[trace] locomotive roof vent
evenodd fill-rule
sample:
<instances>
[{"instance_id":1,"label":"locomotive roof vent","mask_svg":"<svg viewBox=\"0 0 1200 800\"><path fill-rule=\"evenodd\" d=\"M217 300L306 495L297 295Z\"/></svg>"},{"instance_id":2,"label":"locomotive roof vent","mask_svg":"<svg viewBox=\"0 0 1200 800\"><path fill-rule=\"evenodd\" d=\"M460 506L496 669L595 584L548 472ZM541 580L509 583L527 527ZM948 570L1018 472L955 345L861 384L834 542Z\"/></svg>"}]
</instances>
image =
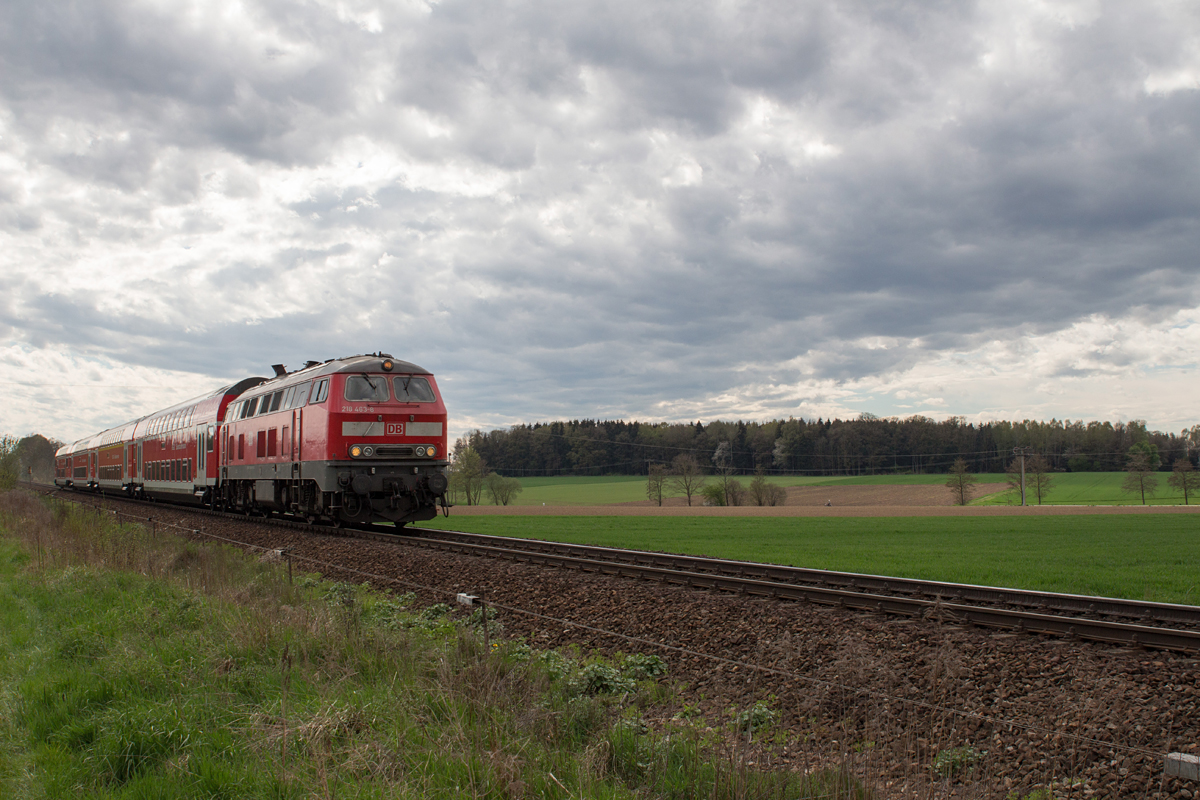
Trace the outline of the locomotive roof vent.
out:
<instances>
[{"instance_id":1,"label":"locomotive roof vent","mask_svg":"<svg viewBox=\"0 0 1200 800\"><path fill-rule=\"evenodd\" d=\"M275 364L271 366L275 373L275 377L281 377L287 374L287 370L285 365L281 364Z\"/></svg>"}]
</instances>

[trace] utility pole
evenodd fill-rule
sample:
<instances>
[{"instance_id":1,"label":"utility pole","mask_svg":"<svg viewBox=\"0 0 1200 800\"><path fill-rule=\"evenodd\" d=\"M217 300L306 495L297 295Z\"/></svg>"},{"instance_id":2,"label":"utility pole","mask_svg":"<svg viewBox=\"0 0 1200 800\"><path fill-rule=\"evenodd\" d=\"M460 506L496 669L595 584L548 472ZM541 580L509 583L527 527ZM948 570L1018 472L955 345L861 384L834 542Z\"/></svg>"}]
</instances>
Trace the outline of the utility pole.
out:
<instances>
[{"instance_id":1,"label":"utility pole","mask_svg":"<svg viewBox=\"0 0 1200 800\"><path fill-rule=\"evenodd\" d=\"M1013 449L1014 455L1020 456L1021 464L1021 507L1026 506L1025 464L1025 458L1031 448L1025 447L1016 447Z\"/></svg>"}]
</instances>

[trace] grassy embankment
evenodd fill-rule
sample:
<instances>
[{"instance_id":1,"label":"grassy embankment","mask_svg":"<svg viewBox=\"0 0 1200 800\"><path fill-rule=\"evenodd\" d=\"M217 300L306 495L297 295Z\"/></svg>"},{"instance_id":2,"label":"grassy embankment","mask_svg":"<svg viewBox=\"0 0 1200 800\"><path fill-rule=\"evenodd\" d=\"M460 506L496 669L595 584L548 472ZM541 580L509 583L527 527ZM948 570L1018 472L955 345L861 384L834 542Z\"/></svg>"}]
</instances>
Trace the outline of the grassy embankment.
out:
<instances>
[{"instance_id":1,"label":"grassy embankment","mask_svg":"<svg viewBox=\"0 0 1200 800\"><path fill-rule=\"evenodd\" d=\"M410 599L380 595L359 586L303 578L291 585L280 565L260 563L230 549L202 546L128 526L65 504L53 510L15 491L0 498L0 798L41 798L442 798L825 797L865 796L835 771L807 777L762 767L771 760L755 740L780 731L713 728L679 717L667 679L654 677L662 663L645 656L609 660L533 650L515 641L485 647L477 624L451 619L446 606L410 610Z\"/></svg>"},{"instance_id":2,"label":"grassy embankment","mask_svg":"<svg viewBox=\"0 0 1200 800\"><path fill-rule=\"evenodd\" d=\"M691 554L875 574L1200 605L1200 581L1195 570L1200 558L1200 516L1188 514L985 517L888 517L844 518L818 517L658 517L500 516L456 517L452 515L429 525L497 535Z\"/></svg>"}]
</instances>

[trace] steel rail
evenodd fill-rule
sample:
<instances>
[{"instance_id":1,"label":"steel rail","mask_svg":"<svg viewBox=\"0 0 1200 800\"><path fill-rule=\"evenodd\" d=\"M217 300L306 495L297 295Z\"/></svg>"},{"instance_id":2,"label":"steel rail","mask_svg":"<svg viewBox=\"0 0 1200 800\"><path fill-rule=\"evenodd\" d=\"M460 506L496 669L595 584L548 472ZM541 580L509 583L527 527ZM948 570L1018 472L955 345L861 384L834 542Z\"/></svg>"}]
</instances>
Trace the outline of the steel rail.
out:
<instances>
[{"instance_id":1,"label":"steel rail","mask_svg":"<svg viewBox=\"0 0 1200 800\"><path fill-rule=\"evenodd\" d=\"M766 597L800 601L987 627L1158 649L1200 651L1200 630L1182 630L1105 620L1061 616L1031 611L978 606L938 599L933 600L909 596L883 595L851 589L804 585L621 561L601 560L568 553L566 548L559 552L511 548L472 542L409 536L408 543L420 547L474 555L484 555L540 565L577 569L581 571ZM407 538L396 534L376 534L371 538L402 539Z\"/></svg>"},{"instance_id":2,"label":"steel rail","mask_svg":"<svg viewBox=\"0 0 1200 800\"><path fill-rule=\"evenodd\" d=\"M845 572L685 555L562 543L409 527L407 531L431 538L455 538L470 542L492 543L502 547L540 552L559 552L578 556L706 573L757 578L782 583L823 586L857 591L907 595L951 602L983 603L992 606L1013 606L1041 612L1054 611L1097 617L1113 617L1145 623L1154 622L1200 626L1200 607L1186 605L1058 593Z\"/></svg>"},{"instance_id":3,"label":"steel rail","mask_svg":"<svg viewBox=\"0 0 1200 800\"><path fill-rule=\"evenodd\" d=\"M376 525L369 528L336 528L276 517L265 518L189 506L175 506L103 494L112 500L309 531L517 561L684 586L930 619L938 621L1158 649L1200 652L1200 631L1043 613L1057 601L1080 613L1107 613L1099 608L1117 608L1125 617L1142 605L1151 610L1131 614L1148 619L1165 611L1191 615L1186 620L1200 619L1200 607L1153 603L916 580L688 556L409 527L399 530ZM961 601L1020 605L1012 598L1023 597L1038 610L972 605ZM795 583L796 576L804 576L810 583Z\"/></svg>"}]
</instances>

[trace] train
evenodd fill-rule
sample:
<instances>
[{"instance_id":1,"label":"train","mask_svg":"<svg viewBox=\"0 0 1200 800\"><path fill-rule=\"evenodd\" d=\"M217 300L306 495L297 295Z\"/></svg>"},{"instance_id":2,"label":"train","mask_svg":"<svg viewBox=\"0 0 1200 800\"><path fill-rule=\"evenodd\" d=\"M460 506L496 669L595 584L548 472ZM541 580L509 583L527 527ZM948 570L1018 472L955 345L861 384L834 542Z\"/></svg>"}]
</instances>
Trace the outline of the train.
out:
<instances>
[{"instance_id":1,"label":"train","mask_svg":"<svg viewBox=\"0 0 1200 800\"><path fill-rule=\"evenodd\" d=\"M334 527L392 523L398 527L448 513L446 494L448 485L447 412L433 374L421 367L381 352L309 363L294 372L273 364L274 377L251 377L61 447L55 457L55 484L61 487L259 515L283 514Z\"/></svg>"}]
</instances>

